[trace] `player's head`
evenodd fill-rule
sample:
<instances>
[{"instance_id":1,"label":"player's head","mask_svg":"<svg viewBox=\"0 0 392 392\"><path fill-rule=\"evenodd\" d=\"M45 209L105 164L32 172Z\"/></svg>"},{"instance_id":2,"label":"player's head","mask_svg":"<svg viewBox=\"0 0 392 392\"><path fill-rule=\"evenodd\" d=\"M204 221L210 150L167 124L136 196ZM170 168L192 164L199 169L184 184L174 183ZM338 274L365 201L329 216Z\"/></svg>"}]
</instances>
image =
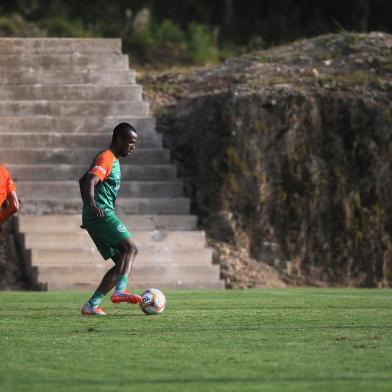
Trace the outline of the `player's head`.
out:
<instances>
[{"instance_id":1,"label":"player's head","mask_svg":"<svg viewBox=\"0 0 392 392\"><path fill-rule=\"evenodd\" d=\"M128 155L135 149L137 138L137 132L135 128L130 124L125 122L119 124L114 128L112 138L111 146L115 149L119 156L124 157Z\"/></svg>"}]
</instances>

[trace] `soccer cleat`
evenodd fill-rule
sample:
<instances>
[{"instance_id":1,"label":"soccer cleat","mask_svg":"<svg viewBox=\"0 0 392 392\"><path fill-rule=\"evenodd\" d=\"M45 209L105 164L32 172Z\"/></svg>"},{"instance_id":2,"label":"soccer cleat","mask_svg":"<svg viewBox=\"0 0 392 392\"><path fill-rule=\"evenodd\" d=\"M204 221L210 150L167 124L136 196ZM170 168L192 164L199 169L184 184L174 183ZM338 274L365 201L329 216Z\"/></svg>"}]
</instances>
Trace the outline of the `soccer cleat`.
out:
<instances>
[{"instance_id":1,"label":"soccer cleat","mask_svg":"<svg viewBox=\"0 0 392 392\"><path fill-rule=\"evenodd\" d=\"M111 299L112 303L116 304L124 302L129 303L136 304L140 304L142 301L142 297L139 295L135 295L130 293L126 290L122 291L116 291L112 294Z\"/></svg>"},{"instance_id":2,"label":"soccer cleat","mask_svg":"<svg viewBox=\"0 0 392 392\"><path fill-rule=\"evenodd\" d=\"M82 308L81 310L81 314L85 316L95 315L96 316L105 316L106 314L101 307L97 306L94 307L87 302L86 302Z\"/></svg>"}]
</instances>

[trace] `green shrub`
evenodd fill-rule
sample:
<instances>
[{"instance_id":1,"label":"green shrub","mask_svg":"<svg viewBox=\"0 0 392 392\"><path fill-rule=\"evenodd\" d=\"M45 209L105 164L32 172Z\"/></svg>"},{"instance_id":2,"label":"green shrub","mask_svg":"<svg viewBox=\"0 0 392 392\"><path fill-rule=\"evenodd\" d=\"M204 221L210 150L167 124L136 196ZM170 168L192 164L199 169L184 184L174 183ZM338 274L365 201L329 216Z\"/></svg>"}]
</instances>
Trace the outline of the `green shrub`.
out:
<instances>
[{"instance_id":1,"label":"green shrub","mask_svg":"<svg viewBox=\"0 0 392 392\"><path fill-rule=\"evenodd\" d=\"M28 22L19 14L15 14L5 17L0 17L0 36L5 37L37 37L46 35L45 31L41 30L36 24Z\"/></svg>"},{"instance_id":2,"label":"green shrub","mask_svg":"<svg viewBox=\"0 0 392 392\"><path fill-rule=\"evenodd\" d=\"M83 23L80 19L73 20L72 22L64 16L58 15L60 16L51 17L44 20L39 23L40 27L46 29L49 36L62 37L91 37L96 35L91 32L86 30Z\"/></svg>"},{"instance_id":3,"label":"green shrub","mask_svg":"<svg viewBox=\"0 0 392 392\"><path fill-rule=\"evenodd\" d=\"M151 33L150 27L146 25L146 27L140 30L132 32L128 36L124 38L124 46L126 50L131 56L135 56L139 61L151 63L154 62L155 56L155 49L156 45L155 40Z\"/></svg>"},{"instance_id":4,"label":"green shrub","mask_svg":"<svg viewBox=\"0 0 392 392\"><path fill-rule=\"evenodd\" d=\"M141 64L151 64L155 66L166 66L190 64L200 65L225 60L233 55L233 48L226 47L220 51L216 45L217 40L213 32L205 25L197 23L190 24L186 32L170 19L166 19L159 23L153 21L140 12L132 19L130 19L128 25L123 25L121 30L114 21L107 20L103 25L100 20L94 24L88 25L81 19L73 19L68 17L64 11L52 16L48 16L35 22L29 22L21 14L0 17L0 36L11 37L37 37L41 36L58 37L101 37L120 36L123 40L123 49L133 57L132 62L137 62Z\"/></svg>"},{"instance_id":5,"label":"green shrub","mask_svg":"<svg viewBox=\"0 0 392 392\"><path fill-rule=\"evenodd\" d=\"M174 23L170 20L166 19L159 25L157 27L154 33L156 40L157 44L170 48L171 47L175 48L178 47L186 47L186 36L184 32L179 28L179 26Z\"/></svg>"},{"instance_id":6,"label":"green shrub","mask_svg":"<svg viewBox=\"0 0 392 392\"><path fill-rule=\"evenodd\" d=\"M195 23L191 23L189 27L190 38L189 47L191 57L194 64L205 64L208 62L217 62L218 58L218 51L217 47L214 42L212 35L206 26L201 24Z\"/></svg>"}]
</instances>

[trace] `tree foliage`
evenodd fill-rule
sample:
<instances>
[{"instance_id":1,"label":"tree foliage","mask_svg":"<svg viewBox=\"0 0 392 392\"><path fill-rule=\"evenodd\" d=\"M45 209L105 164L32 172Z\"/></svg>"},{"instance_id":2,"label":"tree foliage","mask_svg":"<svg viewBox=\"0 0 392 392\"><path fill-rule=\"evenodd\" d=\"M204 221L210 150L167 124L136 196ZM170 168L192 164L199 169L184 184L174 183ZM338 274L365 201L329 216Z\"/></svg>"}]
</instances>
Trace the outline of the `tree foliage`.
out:
<instances>
[{"instance_id":1,"label":"tree foliage","mask_svg":"<svg viewBox=\"0 0 392 392\"><path fill-rule=\"evenodd\" d=\"M303 37L308 37L341 30L356 31L392 31L392 2L388 0L291 0L184 0L117 0L110 2L106 0L6 0L0 4L0 34L4 36L28 36L32 35L63 36L122 37L124 44L124 49L132 53L139 61L157 63L173 63L178 62L202 63L218 60L232 51L240 51L287 42ZM148 10L148 17L142 29L136 27L135 22L144 10Z\"/></svg>"}]
</instances>

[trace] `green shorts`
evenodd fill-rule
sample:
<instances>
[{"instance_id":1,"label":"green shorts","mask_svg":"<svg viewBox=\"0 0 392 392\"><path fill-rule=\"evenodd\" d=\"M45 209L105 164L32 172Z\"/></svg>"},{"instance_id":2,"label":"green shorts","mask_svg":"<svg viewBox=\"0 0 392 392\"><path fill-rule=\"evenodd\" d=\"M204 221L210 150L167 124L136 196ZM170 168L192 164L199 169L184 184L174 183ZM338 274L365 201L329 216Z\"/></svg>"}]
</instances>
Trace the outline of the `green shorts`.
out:
<instances>
[{"instance_id":1,"label":"green shorts","mask_svg":"<svg viewBox=\"0 0 392 392\"><path fill-rule=\"evenodd\" d=\"M118 253L118 251L115 247L121 240L132 237L131 235L121 220L114 214L110 214L101 219L97 218L90 219L83 216L83 225L90 235L102 257L106 260L110 259Z\"/></svg>"}]
</instances>

